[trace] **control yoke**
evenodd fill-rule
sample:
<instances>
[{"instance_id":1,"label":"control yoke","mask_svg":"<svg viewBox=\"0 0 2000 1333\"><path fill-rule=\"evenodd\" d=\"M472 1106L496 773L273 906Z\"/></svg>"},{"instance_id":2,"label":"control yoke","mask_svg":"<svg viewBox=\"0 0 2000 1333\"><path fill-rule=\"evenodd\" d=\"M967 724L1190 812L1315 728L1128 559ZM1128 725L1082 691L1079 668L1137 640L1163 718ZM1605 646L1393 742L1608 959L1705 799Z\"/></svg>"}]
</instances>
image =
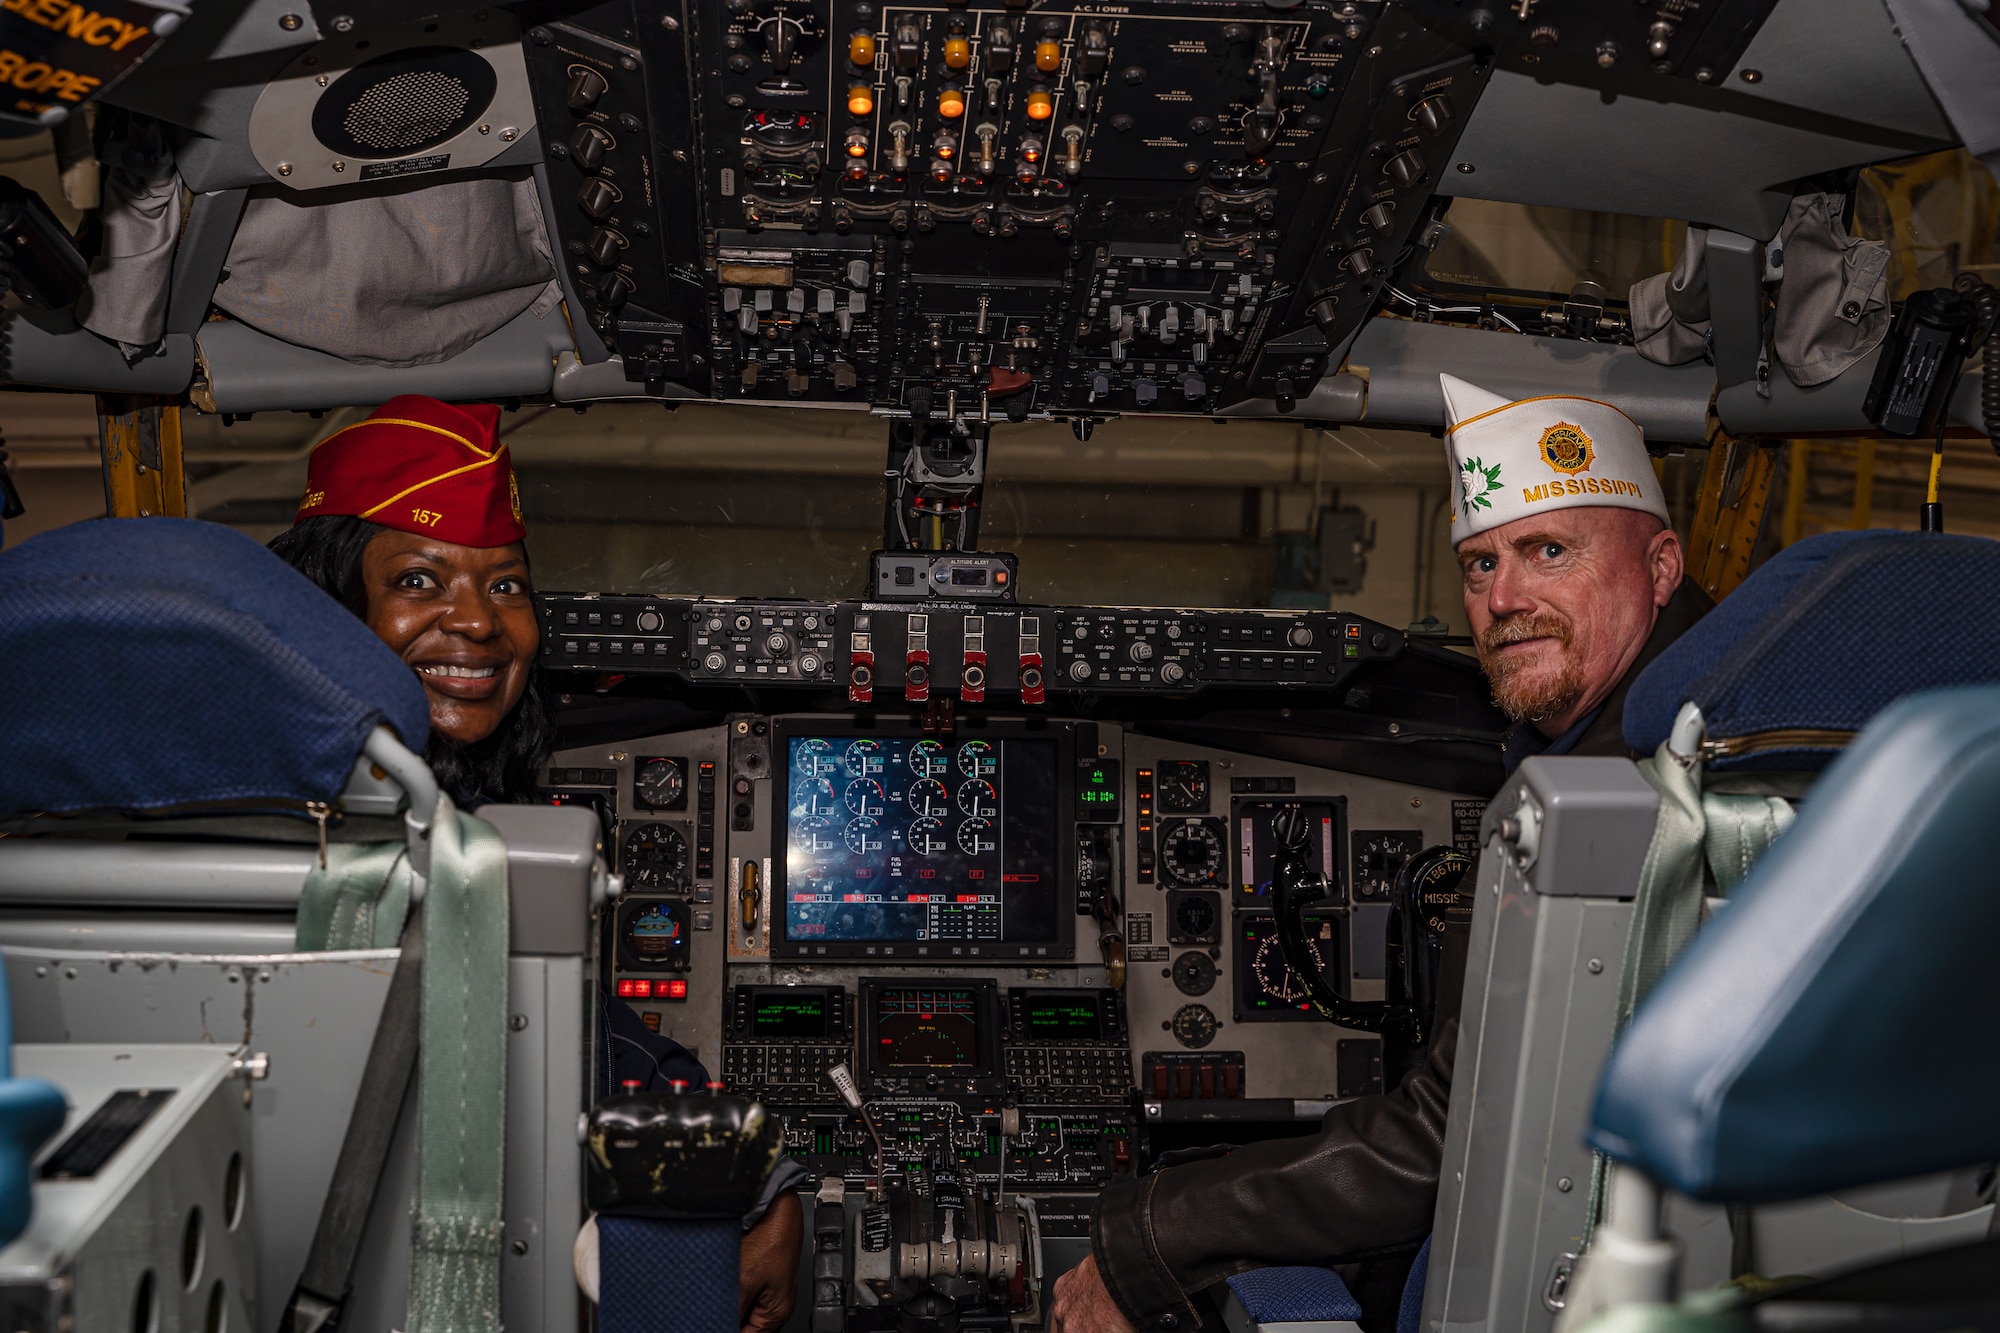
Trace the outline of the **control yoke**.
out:
<instances>
[{"instance_id":1,"label":"control yoke","mask_svg":"<svg viewBox=\"0 0 2000 1333\"><path fill-rule=\"evenodd\" d=\"M1431 1038L1442 971L1443 942L1446 925L1470 914L1461 890L1472 861L1449 846L1436 846L1410 858L1398 874L1392 898L1389 932L1388 1000L1358 1001L1342 995L1321 973L1308 944L1304 911L1329 899L1333 884L1310 868L1308 821L1301 806L1287 805L1273 814L1274 853L1272 891L1278 941L1286 964L1320 1016L1340 1026L1383 1034L1385 1080L1402 1070L1410 1054L1425 1047Z\"/></svg>"}]
</instances>

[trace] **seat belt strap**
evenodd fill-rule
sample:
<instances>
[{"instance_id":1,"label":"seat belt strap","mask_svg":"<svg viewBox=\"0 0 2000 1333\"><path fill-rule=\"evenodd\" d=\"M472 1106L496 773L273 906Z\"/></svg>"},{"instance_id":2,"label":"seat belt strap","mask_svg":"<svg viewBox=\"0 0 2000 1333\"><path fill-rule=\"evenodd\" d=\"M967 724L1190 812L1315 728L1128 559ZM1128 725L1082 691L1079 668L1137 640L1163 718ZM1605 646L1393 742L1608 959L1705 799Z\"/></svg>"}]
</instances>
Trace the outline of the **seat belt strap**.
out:
<instances>
[{"instance_id":1,"label":"seat belt strap","mask_svg":"<svg viewBox=\"0 0 2000 1333\"><path fill-rule=\"evenodd\" d=\"M424 952L423 915L413 912L403 927L400 956L393 972L330 1185L302 1273L279 1324L280 1333L329 1333L337 1327L351 1286L354 1266L417 1056Z\"/></svg>"},{"instance_id":2,"label":"seat belt strap","mask_svg":"<svg viewBox=\"0 0 2000 1333\"><path fill-rule=\"evenodd\" d=\"M508 908L506 847L496 828L456 811L449 798L441 796L431 834L429 879L422 904L426 940L419 1061L419 1121L407 1333L498 1333L507 1042Z\"/></svg>"}]
</instances>

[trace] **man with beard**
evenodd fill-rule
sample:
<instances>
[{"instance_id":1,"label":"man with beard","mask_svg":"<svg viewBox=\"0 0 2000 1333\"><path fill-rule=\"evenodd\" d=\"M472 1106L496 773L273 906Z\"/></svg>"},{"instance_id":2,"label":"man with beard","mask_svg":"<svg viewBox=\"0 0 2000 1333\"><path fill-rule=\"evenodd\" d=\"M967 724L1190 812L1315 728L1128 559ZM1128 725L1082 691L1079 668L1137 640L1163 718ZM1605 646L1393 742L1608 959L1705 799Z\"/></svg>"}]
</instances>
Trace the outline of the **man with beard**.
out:
<instances>
[{"instance_id":1,"label":"man with beard","mask_svg":"<svg viewBox=\"0 0 2000 1333\"><path fill-rule=\"evenodd\" d=\"M1532 755L1628 755L1621 733L1624 697L1635 676L1712 605L1697 586L1683 581L1684 559L1638 426L1610 404L1565 395L1509 401L1444 375L1453 495L1452 532L1473 639L1498 705L1519 724L1504 745L1508 771ZM1246 1270L1267 1265L1340 1266L1363 1306L1363 1329L1393 1327L1402 1280L1432 1225L1449 1100L1463 959L1462 938L1439 996L1440 1033L1428 1060L1388 1093L1349 1100L1329 1111L1317 1136L1256 1144L1112 1185L1093 1209L1090 1256L1056 1285L1053 1333L1186 1333L1221 1322L1203 1292Z\"/></svg>"}]
</instances>

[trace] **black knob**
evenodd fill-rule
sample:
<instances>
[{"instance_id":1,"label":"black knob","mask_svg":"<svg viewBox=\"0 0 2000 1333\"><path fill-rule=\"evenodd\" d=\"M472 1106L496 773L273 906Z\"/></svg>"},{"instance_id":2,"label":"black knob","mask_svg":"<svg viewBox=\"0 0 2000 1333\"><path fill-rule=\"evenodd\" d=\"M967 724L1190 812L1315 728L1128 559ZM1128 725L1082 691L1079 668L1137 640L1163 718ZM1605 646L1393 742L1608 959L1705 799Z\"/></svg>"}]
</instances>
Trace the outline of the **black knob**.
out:
<instances>
[{"instance_id":1,"label":"black knob","mask_svg":"<svg viewBox=\"0 0 2000 1333\"><path fill-rule=\"evenodd\" d=\"M1352 276L1358 278L1366 278L1373 270L1372 253L1366 249L1356 249L1347 253L1340 261L1340 267Z\"/></svg>"},{"instance_id":2,"label":"black knob","mask_svg":"<svg viewBox=\"0 0 2000 1333\"><path fill-rule=\"evenodd\" d=\"M1276 381L1274 388L1275 403L1280 412L1289 413L1295 409L1297 400L1293 381L1288 378L1281 378Z\"/></svg>"},{"instance_id":3,"label":"black knob","mask_svg":"<svg viewBox=\"0 0 2000 1333\"><path fill-rule=\"evenodd\" d=\"M613 144L611 136L596 126L586 125L578 130L571 140L570 147L573 159L580 168L587 172L596 170Z\"/></svg>"},{"instance_id":4,"label":"black knob","mask_svg":"<svg viewBox=\"0 0 2000 1333\"><path fill-rule=\"evenodd\" d=\"M1429 133L1437 133L1448 127L1453 119L1453 109L1450 100L1442 94L1424 98L1411 108L1408 118Z\"/></svg>"},{"instance_id":5,"label":"black knob","mask_svg":"<svg viewBox=\"0 0 2000 1333\"><path fill-rule=\"evenodd\" d=\"M634 290L633 284L621 274L611 273L603 276L596 285L595 291L600 307L607 311L615 311L624 305Z\"/></svg>"},{"instance_id":6,"label":"black knob","mask_svg":"<svg viewBox=\"0 0 2000 1333\"><path fill-rule=\"evenodd\" d=\"M1371 206L1360 215L1360 220L1375 232L1387 232L1393 224L1394 214L1394 201L1385 201Z\"/></svg>"},{"instance_id":7,"label":"black knob","mask_svg":"<svg viewBox=\"0 0 2000 1333\"><path fill-rule=\"evenodd\" d=\"M574 110L589 110L608 89L608 81L598 72L588 69L579 69L572 75L567 92L568 106Z\"/></svg>"},{"instance_id":8,"label":"black knob","mask_svg":"<svg viewBox=\"0 0 2000 1333\"><path fill-rule=\"evenodd\" d=\"M1151 378L1140 378L1134 380L1132 386L1136 402L1141 406L1149 406L1157 399L1158 389L1156 384Z\"/></svg>"},{"instance_id":9,"label":"black knob","mask_svg":"<svg viewBox=\"0 0 2000 1333\"><path fill-rule=\"evenodd\" d=\"M1338 314L1338 300L1332 296L1327 296L1313 303L1309 309L1309 313L1317 324L1324 330L1330 332L1336 323Z\"/></svg>"},{"instance_id":10,"label":"black knob","mask_svg":"<svg viewBox=\"0 0 2000 1333\"><path fill-rule=\"evenodd\" d=\"M1407 187L1423 178L1426 162L1419 150L1412 148L1396 154L1387 160L1383 169L1384 175L1398 186Z\"/></svg>"},{"instance_id":11,"label":"black knob","mask_svg":"<svg viewBox=\"0 0 2000 1333\"><path fill-rule=\"evenodd\" d=\"M608 228L598 227L592 230L586 241L586 251L597 264L607 267L615 266L627 244L620 234Z\"/></svg>"},{"instance_id":12,"label":"black knob","mask_svg":"<svg viewBox=\"0 0 2000 1333\"><path fill-rule=\"evenodd\" d=\"M609 215L619 198L617 190L605 180L594 178L585 182L579 190L577 198L579 206L591 218L601 220Z\"/></svg>"}]
</instances>

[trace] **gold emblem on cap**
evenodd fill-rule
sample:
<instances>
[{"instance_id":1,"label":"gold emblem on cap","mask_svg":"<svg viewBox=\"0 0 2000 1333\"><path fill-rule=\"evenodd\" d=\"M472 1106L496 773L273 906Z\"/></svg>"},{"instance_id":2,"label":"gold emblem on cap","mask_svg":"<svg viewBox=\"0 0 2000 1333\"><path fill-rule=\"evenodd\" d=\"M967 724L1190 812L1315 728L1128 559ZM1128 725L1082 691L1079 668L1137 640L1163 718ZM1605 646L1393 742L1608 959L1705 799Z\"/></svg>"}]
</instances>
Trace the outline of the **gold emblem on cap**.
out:
<instances>
[{"instance_id":1,"label":"gold emblem on cap","mask_svg":"<svg viewBox=\"0 0 2000 1333\"><path fill-rule=\"evenodd\" d=\"M1541 455L1551 468L1558 472L1572 475L1589 469L1594 461L1594 452L1591 440L1580 428L1571 423L1559 422L1543 431L1538 445Z\"/></svg>"}]
</instances>

